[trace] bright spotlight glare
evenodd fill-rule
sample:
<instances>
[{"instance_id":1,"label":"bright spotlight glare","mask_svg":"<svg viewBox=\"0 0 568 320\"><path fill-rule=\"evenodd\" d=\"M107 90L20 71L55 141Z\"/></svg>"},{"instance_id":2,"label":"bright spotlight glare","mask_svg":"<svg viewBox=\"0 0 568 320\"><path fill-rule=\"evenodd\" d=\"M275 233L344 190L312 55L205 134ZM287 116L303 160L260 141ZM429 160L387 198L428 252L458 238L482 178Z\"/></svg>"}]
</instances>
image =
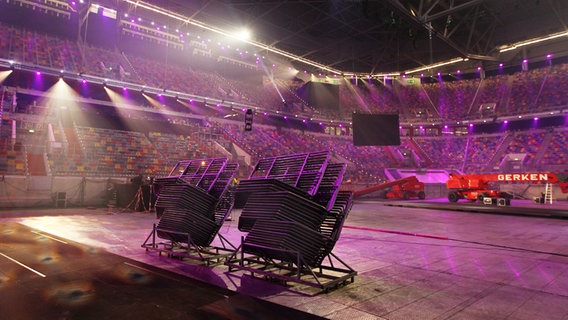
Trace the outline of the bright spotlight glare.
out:
<instances>
[{"instance_id":1,"label":"bright spotlight glare","mask_svg":"<svg viewBox=\"0 0 568 320\"><path fill-rule=\"evenodd\" d=\"M0 71L0 85L12 72L12 70L8 70L6 71Z\"/></svg>"},{"instance_id":2,"label":"bright spotlight glare","mask_svg":"<svg viewBox=\"0 0 568 320\"><path fill-rule=\"evenodd\" d=\"M244 41L249 40L251 36L250 31L246 29L244 29L237 33L237 38Z\"/></svg>"}]
</instances>

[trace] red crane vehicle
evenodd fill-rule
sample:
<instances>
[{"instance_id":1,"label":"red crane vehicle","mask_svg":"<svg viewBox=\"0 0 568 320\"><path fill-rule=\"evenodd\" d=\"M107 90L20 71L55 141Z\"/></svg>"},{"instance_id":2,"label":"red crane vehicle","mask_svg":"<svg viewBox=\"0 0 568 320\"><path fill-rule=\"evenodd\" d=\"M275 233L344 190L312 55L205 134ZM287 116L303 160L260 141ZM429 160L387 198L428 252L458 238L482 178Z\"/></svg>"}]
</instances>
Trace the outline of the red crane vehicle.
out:
<instances>
[{"instance_id":1,"label":"red crane vehicle","mask_svg":"<svg viewBox=\"0 0 568 320\"><path fill-rule=\"evenodd\" d=\"M354 192L354 198L357 198L363 195L382 190L385 191L384 198L389 199L404 199L417 198L421 200L425 199L424 184L418 180L416 176L409 176L409 177L398 179L363 189Z\"/></svg>"},{"instance_id":2,"label":"red crane vehicle","mask_svg":"<svg viewBox=\"0 0 568 320\"><path fill-rule=\"evenodd\" d=\"M502 174L475 174L463 175L454 173L449 175L449 180L447 180L446 185L449 191L448 198L450 202L456 202L461 199L466 199L470 201L478 201L483 202L487 198L494 200L501 198L508 200L512 198L511 194L490 188L489 184L497 182L507 182L511 183L515 182L526 183L558 183L563 193L568 193L568 181L565 177L561 182L555 173L524 173Z\"/></svg>"}]
</instances>

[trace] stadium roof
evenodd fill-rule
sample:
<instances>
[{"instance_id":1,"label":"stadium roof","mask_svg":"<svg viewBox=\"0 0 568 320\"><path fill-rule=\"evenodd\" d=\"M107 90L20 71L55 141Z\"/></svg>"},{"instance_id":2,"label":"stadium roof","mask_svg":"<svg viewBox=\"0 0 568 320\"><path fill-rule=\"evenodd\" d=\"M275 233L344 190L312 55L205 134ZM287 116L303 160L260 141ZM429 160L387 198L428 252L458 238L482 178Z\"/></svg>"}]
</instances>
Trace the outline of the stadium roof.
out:
<instances>
[{"instance_id":1,"label":"stadium roof","mask_svg":"<svg viewBox=\"0 0 568 320\"><path fill-rule=\"evenodd\" d=\"M266 1L250 0L223 1L217 0L185 0L133 1L107 0L127 6L127 10L144 10L139 7L146 3L163 9L168 12L224 30L234 30L245 26L252 32L252 42L295 56L289 60L313 62L324 70L333 70L340 73L375 74L394 72L405 72L457 58L466 59L467 65L473 69L481 64L491 66L502 62L516 63L525 58L543 57L549 53L559 56L568 56L568 36L564 34L568 29L568 1L562 0L346 0L319 1L315 0ZM548 36L562 35L555 39L532 45L501 52L502 47L516 43ZM298 64L297 69L305 68Z\"/></svg>"}]
</instances>

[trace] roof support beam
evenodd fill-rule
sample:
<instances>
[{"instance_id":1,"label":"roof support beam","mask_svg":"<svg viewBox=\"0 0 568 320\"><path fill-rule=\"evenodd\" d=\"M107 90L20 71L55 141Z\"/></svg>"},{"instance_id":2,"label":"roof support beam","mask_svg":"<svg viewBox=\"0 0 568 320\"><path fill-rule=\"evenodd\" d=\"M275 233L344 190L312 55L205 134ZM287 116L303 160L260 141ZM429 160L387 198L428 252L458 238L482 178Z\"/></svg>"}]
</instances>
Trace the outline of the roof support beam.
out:
<instances>
[{"instance_id":1,"label":"roof support beam","mask_svg":"<svg viewBox=\"0 0 568 320\"><path fill-rule=\"evenodd\" d=\"M421 17L421 22L425 23L436 20L437 19L442 18L462 10L470 7L475 6L483 2L483 0L471 0L471 1L455 6L453 6L450 8L436 13L431 15L427 15L427 14ZM433 4L431 9L438 3L437 1L435 4Z\"/></svg>"},{"instance_id":2,"label":"roof support beam","mask_svg":"<svg viewBox=\"0 0 568 320\"><path fill-rule=\"evenodd\" d=\"M388 2L413 23L427 30L430 34L434 35L456 51L460 55L463 57L485 60L495 60L495 57L487 56L480 54L472 54L469 49L472 37L476 32L475 27L475 22L473 26L468 26L469 30L469 38L465 47L454 42L450 37L457 29L457 26L448 34L435 29L432 22L437 19L442 18L466 9L470 8L469 13L465 16L477 11L479 7L474 7L483 3L483 0L472 0L457 6L453 6L431 15L427 15L441 2L439 0L435 2L420 16L415 14L414 9L406 7L401 0L388 0ZM420 7L423 7L423 3L420 1ZM466 19L461 19L460 23ZM476 19L474 14L474 20Z\"/></svg>"}]
</instances>

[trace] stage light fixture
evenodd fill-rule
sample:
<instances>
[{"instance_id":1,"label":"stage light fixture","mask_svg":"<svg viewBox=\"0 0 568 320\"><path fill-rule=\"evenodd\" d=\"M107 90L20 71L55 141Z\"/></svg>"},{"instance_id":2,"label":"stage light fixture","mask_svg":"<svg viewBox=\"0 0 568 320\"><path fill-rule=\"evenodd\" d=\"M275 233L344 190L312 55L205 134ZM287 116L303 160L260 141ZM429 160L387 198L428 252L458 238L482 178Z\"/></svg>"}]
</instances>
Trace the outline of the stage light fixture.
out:
<instances>
[{"instance_id":1,"label":"stage light fixture","mask_svg":"<svg viewBox=\"0 0 568 320\"><path fill-rule=\"evenodd\" d=\"M253 110L249 108L249 109L246 110L245 115L245 131L252 131L253 115Z\"/></svg>"}]
</instances>

